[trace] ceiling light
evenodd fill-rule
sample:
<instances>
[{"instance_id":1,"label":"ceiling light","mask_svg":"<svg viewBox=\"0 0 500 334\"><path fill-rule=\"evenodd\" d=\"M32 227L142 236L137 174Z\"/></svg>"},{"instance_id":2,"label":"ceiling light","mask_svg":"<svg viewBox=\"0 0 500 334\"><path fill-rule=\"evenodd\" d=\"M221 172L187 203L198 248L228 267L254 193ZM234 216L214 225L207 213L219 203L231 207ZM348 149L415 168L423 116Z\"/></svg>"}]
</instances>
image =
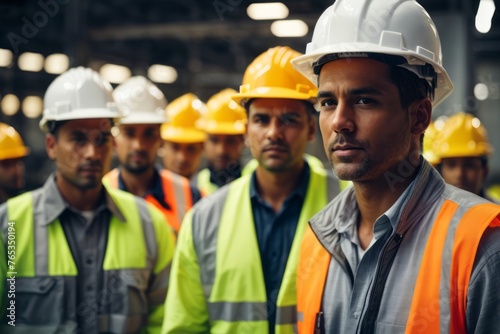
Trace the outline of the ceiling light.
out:
<instances>
[{"instance_id":1,"label":"ceiling light","mask_svg":"<svg viewBox=\"0 0 500 334\"><path fill-rule=\"evenodd\" d=\"M131 74L131 72L129 68L124 66L112 64L106 64L101 67L99 72L100 74L103 78L111 83L114 83L119 84L130 78Z\"/></svg>"},{"instance_id":2,"label":"ceiling light","mask_svg":"<svg viewBox=\"0 0 500 334\"><path fill-rule=\"evenodd\" d=\"M300 37L305 36L308 32L308 27L306 23L301 20L280 20L272 23L271 27L271 31L275 36L280 37Z\"/></svg>"},{"instance_id":3,"label":"ceiling light","mask_svg":"<svg viewBox=\"0 0 500 334\"><path fill-rule=\"evenodd\" d=\"M155 82L160 83L165 83L169 84L174 82L178 79L178 74L175 68L170 66L156 64L151 66L150 66L148 70L148 75L149 79Z\"/></svg>"},{"instance_id":4,"label":"ceiling light","mask_svg":"<svg viewBox=\"0 0 500 334\"><path fill-rule=\"evenodd\" d=\"M56 53L48 56L45 61L45 65L44 67L46 72L52 74L60 74L65 72L69 67L69 59L67 55L63 54Z\"/></svg>"},{"instance_id":5,"label":"ceiling light","mask_svg":"<svg viewBox=\"0 0 500 334\"><path fill-rule=\"evenodd\" d=\"M42 114L43 108L43 101L41 97L37 96L28 96L23 100L22 105L22 110L24 115L28 118L36 118Z\"/></svg>"},{"instance_id":6,"label":"ceiling light","mask_svg":"<svg viewBox=\"0 0 500 334\"><path fill-rule=\"evenodd\" d=\"M3 98L1 102L1 108L4 114L8 116L10 116L15 115L18 111L20 106L20 102L17 96L13 94L8 94L3 97Z\"/></svg>"},{"instance_id":7,"label":"ceiling light","mask_svg":"<svg viewBox=\"0 0 500 334\"><path fill-rule=\"evenodd\" d=\"M475 24L476 28L479 32L484 34L489 32L491 28L492 20L495 10L495 4L493 0L481 0L479 4L478 10L475 19Z\"/></svg>"},{"instance_id":8,"label":"ceiling light","mask_svg":"<svg viewBox=\"0 0 500 334\"><path fill-rule=\"evenodd\" d=\"M476 117L474 117L471 122L471 125L475 128L479 128L481 125L481 121Z\"/></svg>"},{"instance_id":9,"label":"ceiling light","mask_svg":"<svg viewBox=\"0 0 500 334\"><path fill-rule=\"evenodd\" d=\"M251 19L256 20L270 20L283 19L288 17L289 12L288 8L285 4L278 2L274 2L272 3L253 3L247 7L247 14Z\"/></svg>"},{"instance_id":10,"label":"ceiling light","mask_svg":"<svg viewBox=\"0 0 500 334\"><path fill-rule=\"evenodd\" d=\"M20 69L26 71L34 72L38 72L42 70L44 62L44 57L42 54L29 52L25 52L19 56L18 63Z\"/></svg>"},{"instance_id":11,"label":"ceiling light","mask_svg":"<svg viewBox=\"0 0 500 334\"><path fill-rule=\"evenodd\" d=\"M488 98L489 94L489 90L487 85L483 83L479 83L475 85L474 90L474 94L476 98L477 99L481 101L485 100Z\"/></svg>"},{"instance_id":12,"label":"ceiling light","mask_svg":"<svg viewBox=\"0 0 500 334\"><path fill-rule=\"evenodd\" d=\"M13 55L11 51L7 49L0 49L0 67L7 67L11 65L12 61Z\"/></svg>"}]
</instances>

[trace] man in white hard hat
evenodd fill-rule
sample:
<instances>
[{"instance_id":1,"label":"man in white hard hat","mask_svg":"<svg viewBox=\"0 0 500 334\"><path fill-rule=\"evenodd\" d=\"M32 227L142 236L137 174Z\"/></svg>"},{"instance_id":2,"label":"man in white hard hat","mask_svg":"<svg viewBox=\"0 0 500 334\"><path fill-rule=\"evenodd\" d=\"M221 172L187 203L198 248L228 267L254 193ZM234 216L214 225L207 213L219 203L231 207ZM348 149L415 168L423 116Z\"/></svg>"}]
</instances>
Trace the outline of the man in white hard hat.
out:
<instances>
[{"instance_id":1,"label":"man in white hard hat","mask_svg":"<svg viewBox=\"0 0 500 334\"><path fill-rule=\"evenodd\" d=\"M129 79L117 87L114 91L114 97L118 106L126 115L119 120L118 132L115 137L115 149L121 166L105 175L104 182L116 188L128 191L137 196L142 197L162 211L169 224L177 233L185 213L201 198L200 192L195 188L191 186L188 179L165 169L157 168L155 164L158 150L162 144L162 140L160 136L160 125L166 121L165 110L167 103L166 99L160 89L143 76L137 76Z\"/></svg>"},{"instance_id":2,"label":"man in white hard hat","mask_svg":"<svg viewBox=\"0 0 500 334\"><path fill-rule=\"evenodd\" d=\"M325 151L337 176L341 179L352 180L353 186L341 193L310 221L302 243L297 280L298 333L497 333L500 320L500 290L497 285L500 268L500 207L478 196L446 184L439 174L421 155L420 138L430 123L432 109L449 95L453 86L441 62L441 47L437 30L428 13L414 0L393 1L381 0L337 0L319 19L305 55L292 61L297 69L318 86L319 120Z\"/></svg>"},{"instance_id":3,"label":"man in white hard hat","mask_svg":"<svg viewBox=\"0 0 500 334\"><path fill-rule=\"evenodd\" d=\"M109 168L112 151L111 127L120 114L113 101L111 85L90 69L79 67L70 70L57 77L47 89L44 99L44 113L39 127L46 133L46 149L50 158L55 161L56 170L42 187L9 200L0 207L0 291L2 319L0 333L136 333L144 331L157 331L163 320L163 305L168 283L168 275L174 247L174 237L161 213L142 199L120 190L104 187L101 181L103 175Z\"/></svg>"}]
</instances>

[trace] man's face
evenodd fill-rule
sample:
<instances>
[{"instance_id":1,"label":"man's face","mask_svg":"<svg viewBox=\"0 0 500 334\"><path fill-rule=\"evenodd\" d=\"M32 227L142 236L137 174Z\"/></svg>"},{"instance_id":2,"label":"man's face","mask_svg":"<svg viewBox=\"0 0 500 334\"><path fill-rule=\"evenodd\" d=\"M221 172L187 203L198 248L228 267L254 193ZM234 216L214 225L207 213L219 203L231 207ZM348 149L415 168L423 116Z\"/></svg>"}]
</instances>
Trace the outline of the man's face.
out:
<instances>
[{"instance_id":1,"label":"man's face","mask_svg":"<svg viewBox=\"0 0 500 334\"><path fill-rule=\"evenodd\" d=\"M25 186L25 166L24 161L20 158L16 158L12 159L0 160L0 191L6 194L10 197L17 195Z\"/></svg>"},{"instance_id":2,"label":"man's face","mask_svg":"<svg viewBox=\"0 0 500 334\"><path fill-rule=\"evenodd\" d=\"M197 172L201 161L203 150L203 143L178 143L169 141L165 141L163 144L164 151L163 158L164 167L176 173L185 177L190 178Z\"/></svg>"},{"instance_id":3,"label":"man's face","mask_svg":"<svg viewBox=\"0 0 500 334\"><path fill-rule=\"evenodd\" d=\"M216 171L221 171L227 169L231 165L238 163L240 159L244 145L243 135L208 134L208 137L204 145L205 155L209 165Z\"/></svg>"},{"instance_id":4,"label":"man's face","mask_svg":"<svg viewBox=\"0 0 500 334\"><path fill-rule=\"evenodd\" d=\"M157 152L162 143L158 124L124 124L119 126L119 133L115 138L115 142L116 152L121 165L129 172L135 174L141 174L153 168L156 160Z\"/></svg>"},{"instance_id":5,"label":"man's face","mask_svg":"<svg viewBox=\"0 0 500 334\"><path fill-rule=\"evenodd\" d=\"M412 138L418 138L417 130L410 126L410 113L402 107L397 87L388 78L388 65L374 60L358 58L335 60L324 65L320 72L318 100L320 107L319 123L326 153L337 176L341 179L361 182L375 180L385 180L384 174L387 170L397 174L401 161L409 159L415 148L411 148ZM410 162L415 160L412 154Z\"/></svg>"},{"instance_id":6,"label":"man's face","mask_svg":"<svg viewBox=\"0 0 500 334\"><path fill-rule=\"evenodd\" d=\"M48 154L51 159L56 161L57 177L62 179L57 182L64 182L81 190L92 189L100 186L103 175L109 170L112 154L112 144L110 131L112 124L109 119L87 119L83 120L75 120L69 121L60 126L57 131L57 137L49 133L46 137L46 149Z\"/></svg>"},{"instance_id":7,"label":"man's face","mask_svg":"<svg viewBox=\"0 0 500 334\"><path fill-rule=\"evenodd\" d=\"M249 107L248 123L246 135L246 139L251 151L253 157L258 161L260 166L269 171L274 172L281 172L292 168L302 163L304 152L308 142L314 139L315 125L313 119L308 113L307 108L303 101L288 99L260 98L253 101Z\"/></svg>"},{"instance_id":8,"label":"man's face","mask_svg":"<svg viewBox=\"0 0 500 334\"><path fill-rule=\"evenodd\" d=\"M448 183L457 187L473 193L479 195L488 173L487 167L483 165L481 158L477 157L459 157L455 158L443 158L441 164L441 173L444 180Z\"/></svg>"}]
</instances>

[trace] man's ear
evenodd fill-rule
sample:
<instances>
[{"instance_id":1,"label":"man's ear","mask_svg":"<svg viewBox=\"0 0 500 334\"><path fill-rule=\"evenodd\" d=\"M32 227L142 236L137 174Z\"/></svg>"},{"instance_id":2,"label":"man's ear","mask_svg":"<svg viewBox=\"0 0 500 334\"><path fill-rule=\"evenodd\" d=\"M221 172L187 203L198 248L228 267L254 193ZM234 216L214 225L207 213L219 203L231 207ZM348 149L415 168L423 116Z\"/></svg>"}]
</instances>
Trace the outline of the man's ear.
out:
<instances>
[{"instance_id":1,"label":"man's ear","mask_svg":"<svg viewBox=\"0 0 500 334\"><path fill-rule=\"evenodd\" d=\"M429 98L424 98L413 102L410 106L409 110L411 125L411 133L417 135L421 135L427 129L431 122L432 118L431 119L432 113L432 104Z\"/></svg>"},{"instance_id":2,"label":"man's ear","mask_svg":"<svg viewBox=\"0 0 500 334\"><path fill-rule=\"evenodd\" d=\"M48 156L51 160L55 160L56 158L56 150L57 138L52 134L48 133L47 135L46 133L45 141L46 151Z\"/></svg>"}]
</instances>

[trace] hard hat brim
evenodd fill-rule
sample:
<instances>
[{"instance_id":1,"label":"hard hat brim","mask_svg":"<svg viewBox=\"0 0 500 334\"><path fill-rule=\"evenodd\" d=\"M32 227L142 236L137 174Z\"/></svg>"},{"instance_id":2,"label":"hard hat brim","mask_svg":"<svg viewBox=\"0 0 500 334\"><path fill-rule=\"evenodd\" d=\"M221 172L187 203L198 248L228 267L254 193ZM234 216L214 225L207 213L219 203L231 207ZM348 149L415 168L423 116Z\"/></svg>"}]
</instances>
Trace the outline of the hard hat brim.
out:
<instances>
[{"instance_id":1,"label":"hard hat brim","mask_svg":"<svg viewBox=\"0 0 500 334\"><path fill-rule=\"evenodd\" d=\"M121 117L120 112L116 111L112 111L108 109L102 108L94 108L90 109L80 109L69 112L53 115L53 114L49 117L43 116L39 124L41 131L48 132L47 122L52 121L68 121L73 120L96 119L117 119Z\"/></svg>"},{"instance_id":2,"label":"hard hat brim","mask_svg":"<svg viewBox=\"0 0 500 334\"><path fill-rule=\"evenodd\" d=\"M134 112L124 116L124 117L119 119L119 124L162 124L166 122L167 118L165 115L157 114L150 112L138 113L140 112Z\"/></svg>"},{"instance_id":3,"label":"hard hat brim","mask_svg":"<svg viewBox=\"0 0 500 334\"><path fill-rule=\"evenodd\" d=\"M203 129L207 134L211 134L218 135L216 134L229 135L240 135L245 133L246 127L246 122L238 121L233 123L229 123L217 122L211 121L213 122L207 122L203 128Z\"/></svg>"},{"instance_id":4,"label":"hard hat brim","mask_svg":"<svg viewBox=\"0 0 500 334\"><path fill-rule=\"evenodd\" d=\"M31 150L27 147L23 146L22 147L18 147L14 149L10 149L0 150L0 160L6 160L13 159L22 158L28 155L30 151Z\"/></svg>"},{"instance_id":5,"label":"hard hat brim","mask_svg":"<svg viewBox=\"0 0 500 334\"><path fill-rule=\"evenodd\" d=\"M179 127L169 126L162 126L161 132L161 136L163 140L181 143L197 143L204 142L207 136L205 132L195 129L188 129Z\"/></svg>"},{"instance_id":6,"label":"hard hat brim","mask_svg":"<svg viewBox=\"0 0 500 334\"><path fill-rule=\"evenodd\" d=\"M339 58L360 57L361 54L368 53L374 53L401 56L405 58L409 65L421 65L427 63L433 66L437 74L437 84L435 90L433 105L435 107L450 95L453 90L453 84L448 74L444 68L436 62L432 62L416 52L398 50L393 48L376 45L369 43L344 43L337 45L331 45L318 49L314 52L294 58L291 62L295 69L312 82L316 87L318 84L318 75L315 74L313 69L314 63L324 56L331 54L339 54Z\"/></svg>"},{"instance_id":7,"label":"hard hat brim","mask_svg":"<svg viewBox=\"0 0 500 334\"><path fill-rule=\"evenodd\" d=\"M300 100L309 101L313 104L316 96L312 95L309 93L302 93L296 90L289 89L285 88L275 87L259 87L244 93L239 93L232 96L232 100L240 104L245 101L248 101L249 99L262 98L278 98Z\"/></svg>"}]
</instances>

